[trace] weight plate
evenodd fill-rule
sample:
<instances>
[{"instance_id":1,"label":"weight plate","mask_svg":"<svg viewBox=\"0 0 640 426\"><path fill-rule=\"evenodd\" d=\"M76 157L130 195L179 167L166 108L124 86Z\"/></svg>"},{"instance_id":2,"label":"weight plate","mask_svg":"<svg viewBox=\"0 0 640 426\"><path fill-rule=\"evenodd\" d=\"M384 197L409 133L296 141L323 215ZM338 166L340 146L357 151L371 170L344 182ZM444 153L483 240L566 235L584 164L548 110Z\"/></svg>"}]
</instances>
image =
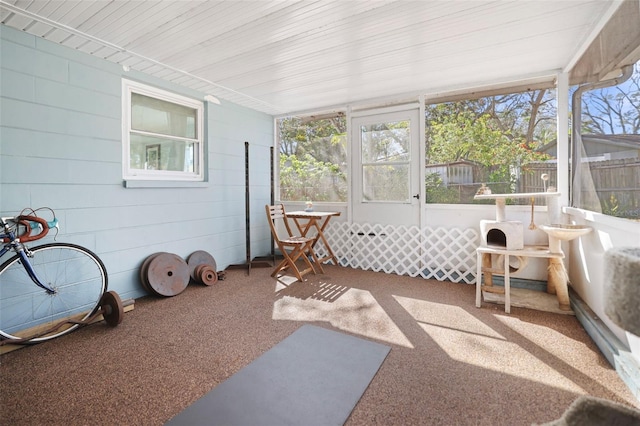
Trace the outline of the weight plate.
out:
<instances>
[{"instance_id":1,"label":"weight plate","mask_svg":"<svg viewBox=\"0 0 640 426\"><path fill-rule=\"evenodd\" d=\"M208 265L199 265L196 269L196 274L199 279L199 282L205 285L210 286L216 283L218 279L216 271Z\"/></svg>"},{"instance_id":2,"label":"weight plate","mask_svg":"<svg viewBox=\"0 0 640 426\"><path fill-rule=\"evenodd\" d=\"M201 278L202 270L208 266L205 264L201 264L196 266L192 274L191 275L192 279L196 282L202 284Z\"/></svg>"},{"instance_id":3,"label":"weight plate","mask_svg":"<svg viewBox=\"0 0 640 426\"><path fill-rule=\"evenodd\" d=\"M211 267L216 272L216 264L215 260L212 255L205 251L194 251L187 259L187 263L189 267L189 272L192 279L197 282L200 282L198 277L195 274L195 270L197 266L202 265L207 265Z\"/></svg>"},{"instance_id":4,"label":"weight plate","mask_svg":"<svg viewBox=\"0 0 640 426\"><path fill-rule=\"evenodd\" d=\"M184 291L189 282L189 269L187 263L177 255L169 253L160 253L149 262L146 275L150 288L154 290L157 294L164 296L174 296Z\"/></svg>"},{"instance_id":5,"label":"weight plate","mask_svg":"<svg viewBox=\"0 0 640 426\"><path fill-rule=\"evenodd\" d=\"M140 271L140 279L144 289L149 293L156 294L149 284L147 277L147 272L148 266L152 259L163 252L159 252L151 255L146 258L141 266Z\"/></svg>"},{"instance_id":6,"label":"weight plate","mask_svg":"<svg viewBox=\"0 0 640 426\"><path fill-rule=\"evenodd\" d=\"M114 291L108 291L103 294L100 301L100 305L103 312L103 317L106 323L111 326L115 326L119 325L122 321L124 313L124 308L121 299L118 294Z\"/></svg>"}]
</instances>

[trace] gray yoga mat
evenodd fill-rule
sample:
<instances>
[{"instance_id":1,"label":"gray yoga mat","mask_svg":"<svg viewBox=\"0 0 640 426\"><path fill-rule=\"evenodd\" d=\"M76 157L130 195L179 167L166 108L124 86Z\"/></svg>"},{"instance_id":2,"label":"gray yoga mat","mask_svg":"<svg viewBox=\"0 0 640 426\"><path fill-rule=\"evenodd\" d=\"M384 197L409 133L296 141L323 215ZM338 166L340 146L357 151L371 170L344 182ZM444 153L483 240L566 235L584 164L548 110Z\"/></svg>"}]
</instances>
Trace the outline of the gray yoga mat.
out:
<instances>
[{"instance_id":1,"label":"gray yoga mat","mask_svg":"<svg viewBox=\"0 0 640 426\"><path fill-rule=\"evenodd\" d=\"M389 352L390 347L363 339L311 325L303 325L299 329L170 420L166 425L239 425L243 426L318 425L343 425L375 375Z\"/></svg>"}]
</instances>

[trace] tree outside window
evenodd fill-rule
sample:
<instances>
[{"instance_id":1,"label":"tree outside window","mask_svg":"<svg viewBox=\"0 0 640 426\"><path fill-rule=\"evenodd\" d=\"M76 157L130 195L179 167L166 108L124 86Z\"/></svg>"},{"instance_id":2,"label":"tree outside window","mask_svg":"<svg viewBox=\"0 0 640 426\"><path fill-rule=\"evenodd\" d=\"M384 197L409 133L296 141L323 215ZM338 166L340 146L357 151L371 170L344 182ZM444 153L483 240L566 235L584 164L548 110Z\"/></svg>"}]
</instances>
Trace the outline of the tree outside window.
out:
<instances>
[{"instance_id":1,"label":"tree outside window","mask_svg":"<svg viewBox=\"0 0 640 426\"><path fill-rule=\"evenodd\" d=\"M473 197L481 185L485 184L495 193L537 192L543 190L544 182L540 177L546 172L555 183L556 165L551 154L545 150L546 146L555 140L556 124L556 111L555 90L543 89L509 94L427 105L425 109L426 149L426 203L473 203Z\"/></svg>"},{"instance_id":2,"label":"tree outside window","mask_svg":"<svg viewBox=\"0 0 640 426\"><path fill-rule=\"evenodd\" d=\"M580 125L580 140L575 150L578 161L572 163L581 165L580 178L573 186L573 191L579 191L576 207L627 219L640 220L640 62L633 65L633 72L629 78L615 86L585 91L581 100L582 113Z\"/></svg>"},{"instance_id":3,"label":"tree outside window","mask_svg":"<svg viewBox=\"0 0 640 426\"><path fill-rule=\"evenodd\" d=\"M278 119L276 124L278 130L280 201L304 201L347 202L347 191L346 120L343 113L327 118L316 119L312 117L303 118L293 117Z\"/></svg>"}]
</instances>

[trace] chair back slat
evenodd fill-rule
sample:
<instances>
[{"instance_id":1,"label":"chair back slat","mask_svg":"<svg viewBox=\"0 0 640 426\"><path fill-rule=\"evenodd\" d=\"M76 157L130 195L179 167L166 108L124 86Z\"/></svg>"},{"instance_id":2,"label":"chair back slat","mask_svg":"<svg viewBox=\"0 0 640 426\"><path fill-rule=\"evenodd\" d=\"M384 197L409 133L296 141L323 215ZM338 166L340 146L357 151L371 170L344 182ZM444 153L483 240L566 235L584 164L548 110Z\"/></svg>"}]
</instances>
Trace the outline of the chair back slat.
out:
<instances>
[{"instance_id":1,"label":"chair back slat","mask_svg":"<svg viewBox=\"0 0 640 426\"><path fill-rule=\"evenodd\" d=\"M285 208L283 204L278 204L272 206L266 205L267 216L270 218L272 232L273 236L277 239L278 232L277 228L276 221L279 220L283 223L287 233L287 238L291 238L293 235L286 213Z\"/></svg>"},{"instance_id":2,"label":"chair back slat","mask_svg":"<svg viewBox=\"0 0 640 426\"><path fill-rule=\"evenodd\" d=\"M274 219L275 220L284 218L285 215L284 210L284 206L281 204L277 205L271 206L267 206L268 208L268 214L273 222Z\"/></svg>"},{"instance_id":3,"label":"chair back slat","mask_svg":"<svg viewBox=\"0 0 640 426\"><path fill-rule=\"evenodd\" d=\"M310 272L317 273L308 256L311 256L321 272L323 272L322 268L313 250L312 244L313 240L305 237L293 236L283 204L265 205L265 210L273 238L284 258L271 275L274 276L280 272L287 269L291 270L298 280L303 281L302 276ZM276 223L277 220L281 220L284 224L288 234L287 238L282 238L278 235ZM297 259L301 259L307 265L306 269L300 271L296 265Z\"/></svg>"}]
</instances>

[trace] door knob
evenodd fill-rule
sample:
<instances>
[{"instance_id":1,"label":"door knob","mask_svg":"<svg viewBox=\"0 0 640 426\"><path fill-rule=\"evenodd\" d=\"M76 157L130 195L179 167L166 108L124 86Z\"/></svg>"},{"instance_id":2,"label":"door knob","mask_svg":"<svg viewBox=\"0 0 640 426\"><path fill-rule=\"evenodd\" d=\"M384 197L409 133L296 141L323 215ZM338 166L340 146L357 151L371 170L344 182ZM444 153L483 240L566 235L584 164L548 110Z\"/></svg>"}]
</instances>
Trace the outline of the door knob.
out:
<instances>
[{"instance_id":1,"label":"door knob","mask_svg":"<svg viewBox=\"0 0 640 426\"><path fill-rule=\"evenodd\" d=\"M415 195L412 197L418 199L420 198L420 194L419 193Z\"/></svg>"}]
</instances>

